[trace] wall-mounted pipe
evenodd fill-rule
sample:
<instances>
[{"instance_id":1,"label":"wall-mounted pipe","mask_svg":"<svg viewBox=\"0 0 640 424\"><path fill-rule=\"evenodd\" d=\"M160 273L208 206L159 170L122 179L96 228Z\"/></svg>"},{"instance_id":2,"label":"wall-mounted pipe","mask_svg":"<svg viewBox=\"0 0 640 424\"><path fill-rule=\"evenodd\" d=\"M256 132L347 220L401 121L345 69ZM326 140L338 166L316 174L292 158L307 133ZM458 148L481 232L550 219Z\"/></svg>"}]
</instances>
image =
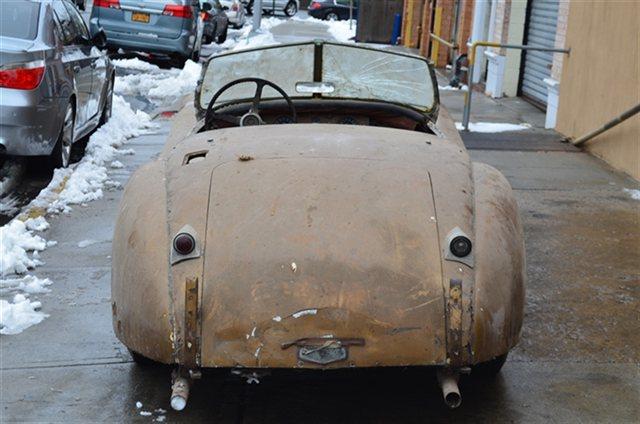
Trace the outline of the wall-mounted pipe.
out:
<instances>
[{"instance_id":1,"label":"wall-mounted pipe","mask_svg":"<svg viewBox=\"0 0 640 424\"><path fill-rule=\"evenodd\" d=\"M569 54L571 49L550 48L537 46L523 45L506 44L484 41L479 41L469 44L470 48L468 70L469 68L468 81L468 89L465 93L465 98L462 123L465 131L468 131L469 125L471 102L473 90L473 75L476 52L477 47L491 47L511 49L543 51Z\"/></svg>"},{"instance_id":2,"label":"wall-mounted pipe","mask_svg":"<svg viewBox=\"0 0 640 424\"><path fill-rule=\"evenodd\" d=\"M640 112L640 103L630 109L621 114L615 118L609 121L599 128L575 140L572 140L571 143L576 146L579 146L592 139L604 132L616 126L621 123Z\"/></svg>"}]
</instances>

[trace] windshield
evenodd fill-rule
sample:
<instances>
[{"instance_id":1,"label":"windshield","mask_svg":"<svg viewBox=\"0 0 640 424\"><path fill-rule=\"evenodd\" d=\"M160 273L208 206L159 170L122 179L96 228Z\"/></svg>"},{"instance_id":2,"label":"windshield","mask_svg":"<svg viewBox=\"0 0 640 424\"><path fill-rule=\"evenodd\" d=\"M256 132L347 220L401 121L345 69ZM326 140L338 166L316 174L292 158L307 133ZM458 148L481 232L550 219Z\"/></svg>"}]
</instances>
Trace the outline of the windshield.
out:
<instances>
[{"instance_id":1,"label":"windshield","mask_svg":"<svg viewBox=\"0 0 640 424\"><path fill-rule=\"evenodd\" d=\"M31 40L35 39L37 35L40 5L39 3L21 0L22 1L10 0L0 0L0 36Z\"/></svg>"},{"instance_id":2,"label":"windshield","mask_svg":"<svg viewBox=\"0 0 640 424\"><path fill-rule=\"evenodd\" d=\"M434 107L435 97L433 83L426 59L415 56L361 46L326 43L309 43L303 44L278 46L220 55L212 58L206 68L201 89L200 106L205 110L214 94L226 84L238 79L252 77L266 79L281 87L291 98L307 98L318 97L336 99L384 101L408 106L426 112ZM252 98L255 91L255 84L240 84L229 89L218 99L217 104ZM280 98L273 89L265 88L264 98Z\"/></svg>"}]
</instances>

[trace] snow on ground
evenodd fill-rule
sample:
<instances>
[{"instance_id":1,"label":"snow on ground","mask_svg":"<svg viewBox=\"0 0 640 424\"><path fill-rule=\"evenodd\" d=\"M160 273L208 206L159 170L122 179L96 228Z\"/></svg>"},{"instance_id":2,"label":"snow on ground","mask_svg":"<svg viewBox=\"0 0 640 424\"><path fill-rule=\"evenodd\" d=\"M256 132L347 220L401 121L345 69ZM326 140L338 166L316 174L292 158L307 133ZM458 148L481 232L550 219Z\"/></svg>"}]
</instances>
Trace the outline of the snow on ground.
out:
<instances>
[{"instance_id":1,"label":"snow on ground","mask_svg":"<svg viewBox=\"0 0 640 424\"><path fill-rule=\"evenodd\" d=\"M439 91L468 91L468 87L467 85L463 85L458 87L454 87L449 85L445 86L441 86L439 85L438 87Z\"/></svg>"},{"instance_id":2,"label":"snow on ground","mask_svg":"<svg viewBox=\"0 0 640 424\"><path fill-rule=\"evenodd\" d=\"M311 22L326 26L330 35L340 42L354 42L356 34L357 22L354 18L351 28L349 20L333 21L327 21L318 19L311 17L302 18L296 16L291 19L303 22Z\"/></svg>"},{"instance_id":3,"label":"snow on ground","mask_svg":"<svg viewBox=\"0 0 640 424\"><path fill-rule=\"evenodd\" d=\"M131 74L117 77L115 83L114 90L116 94L123 95L143 95L152 98L156 98L178 97L194 91L201 72L201 65L190 60L188 60L182 70L174 68L167 70L151 69L144 73ZM139 63L147 63L137 58L131 59L123 59L115 61L117 66L132 69L143 66Z\"/></svg>"},{"instance_id":4,"label":"snow on ground","mask_svg":"<svg viewBox=\"0 0 640 424\"><path fill-rule=\"evenodd\" d=\"M475 123L469 123L469 129L471 132L486 133L496 133L512 131L518 131L530 129L531 125L526 123L520 124L501 123L481 122ZM462 123L456 122L456 127L459 131L464 129Z\"/></svg>"},{"instance_id":5,"label":"snow on ground","mask_svg":"<svg viewBox=\"0 0 640 424\"><path fill-rule=\"evenodd\" d=\"M114 96L112 116L108 123L99 128L89 139L83 159L77 164L66 169L56 169L51 182L25 209L25 216L29 216L28 210L52 213L69 212L71 205L84 203L103 197L103 187L114 186L114 182L108 180L107 165L113 162L119 153L118 149L130 138L146 133L155 126L148 115L140 111L133 111L127 102L120 96ZM18 218L14 219L0 229L0 275L22 274L42 264L37 253L56 243L44 239L33 232L48 230L49 224L43 216L22 220ZM45 293L51 281L47 279L41 280L34 276L28 275L21 278L6 279L0 280L0 295L14 294L12 300L0 299L0 334L18 334L25 329L42 321L47 315L40 311L41 302L29 299L29 295Z\"/></svg>"},{"instance_id":6,"label":"snow on ground","mask_svg":"<svg viewBox=\"0 0 640 424\"><path fill-rule=\"evenodd\" d=\"M624 188L623 191L629 195L632 199L636 200L640 200L640 190L638 189L630 189Z\"/></svg>"},{"instance_id":7,"label":"snow on ground","mask_svg":"<svg viewBox=\"0 0 640 424\"><path fill-rule=\"evenodd\" d=\"M111 62L118 68L122 68L131 70L153 72L161 70L158 66L142 60L138 58L132 58L130 59L115 59Z\"/></svg>"},{"instance_id":8,"label":"snow on ground","mask_svg":"<svg viewBox=\"0 0 640 424\"><path fill-rule=\"evenodd\" d=\"M24 294L16 294L11 303L6 300L0 299L0 334L7 335L12 335L21 333L22 331L31 326L39 323L49 315L39 311L42 302L29 300Z\"/></svg>"}]
</instances>

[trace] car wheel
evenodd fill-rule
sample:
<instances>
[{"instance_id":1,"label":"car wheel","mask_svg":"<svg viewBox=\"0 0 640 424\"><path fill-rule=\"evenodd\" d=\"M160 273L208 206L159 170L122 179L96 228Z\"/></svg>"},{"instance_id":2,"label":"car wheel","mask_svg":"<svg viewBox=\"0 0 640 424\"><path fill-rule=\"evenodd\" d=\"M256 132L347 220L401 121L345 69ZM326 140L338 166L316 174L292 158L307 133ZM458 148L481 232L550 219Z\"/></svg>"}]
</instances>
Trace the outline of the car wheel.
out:
<instances>
[{"instance_id":1,"label":"car wheel","mask_svg":"<svg viewBox=\"0 0 640 424\"><path fill-rule=\"evenodd\" d=\"M60 168L67 168L69 164L71 155L71 149L73 144L74 134L75 116L74 109L71 103L69 103L65 112L65 117L60 134L48 161L49 168L53 169Z\"/></svg>"},{"instance_id":2,"label":"car wheel","mask_svg":"<svg viewBox=\"0 0 640 424\"><path fill-rule=\"evenodd\" d=\"M296 2L294 1L290 1L285 7L284 12L287 17L290 17L295 15L298 11L298 7Z\"/></svg>"},{"instance_id":3,"label":"car wheel","mask_svg":"<svg viewBox=\"0 0 640 424\"><path fill-rule=\"evenodd\" d=\"M199 62L200 58L200 50L194 50L189 58L193 61L197 63Z\"/></svg>"},{"instance_id":4,"label":"car wheel","mask_svg":"<svg viewBox=\"0 0 640 424\"><path fill-rule=\"evenodd\" d=\"M506 361L508 356L508 352L495 358L489 361L477 364L472 369L472 377L483 379L489 379L493 378L500 372Z\"/></svg>"},{"instance_id":5,"label":"car wheel","mask_svg":"<svg viewBox=\"0 0 640 424\"><path fill-rule=\"evenodd\" d=\"M245 9L248 14L253 14L253 0L251 0L245 5Z\"/></svg>"},{"instance_id":6,"label":"car wheel","mask_svg":"<svg viewBox=\"0 0 640 424\"><path fill-rule=\"evenodd\" d=\"M225 27L224 31L219 35L217 40L217 44L221 44L225 42L227 38L228 32L228 27Z\"/></svg>"},{"instance_id":7,"label":"car wheel","mask_svg":"<svg viewBox=\"0 0 640 424\"><path fill-rule=\"evenodd\" d=\"M113 99L114 79L112 78L109 83L106 94L105 102L103 107L102 114L100 119L99 126L101 126L108 122L111 117L112 113Z\"/></svg>"},{"instance_id":8,"label":"car wheel","mask_svg":"<svg viewBox=\"0 0 640 424\"><path fill-rule=\"evenodd\" d=\"M335 21L339 20L339 16L334 12L328 12L325 16L325 20L331 21Z\"/></svg>"}]
</instances>

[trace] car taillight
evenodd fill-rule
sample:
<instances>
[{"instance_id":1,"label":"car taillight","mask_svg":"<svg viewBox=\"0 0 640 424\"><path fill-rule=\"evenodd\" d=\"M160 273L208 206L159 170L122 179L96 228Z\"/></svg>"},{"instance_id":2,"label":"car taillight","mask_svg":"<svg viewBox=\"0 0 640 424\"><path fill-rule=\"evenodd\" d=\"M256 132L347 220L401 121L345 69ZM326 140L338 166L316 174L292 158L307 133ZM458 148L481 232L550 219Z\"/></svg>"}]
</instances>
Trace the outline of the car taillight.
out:
<instances>
[{"instance_id":1,"label":"car taillight","mask_svg":"<svg viewBox=\"0 0 640 424\"><path fill-rule=\"evenodd\" d=\"M93 7L110 8L116 9L120 9L120 1L118 0L94 0Z\"/></svg>"},{"instance_id":2,"label":"car taillight","mask_svg":"<svg viewBox=\"0 0 640 424\"><path fill-rule=\"evenodd\" d=\"M231 10L234 11L238 11L239 9L239 7L237 3L233 3L231 7Z\"/></svg>"},{"instance_id":3,"label":"car taillight","mask_svg":"<svg viewBox=\"0 0 640 424\"><path fill-rule=\"evenodd\" d=\"M171 4L165 6L163 11L163 15L177 17L187 19L193 18L193 10L191 6Z\"/></svg>"},{"instance_id":4,"label":"car taillight","mask_svg":"<svg viewBox=\"0 0 640 424\"><path fill-rule=\"evenodd\" d=\"M35 61L33 62L23 64L0 67L0 87L23 90L32 90L39 86L43 78L45 71L45 65L44 61Z\"/></svg>"},{"instance_id":5,"label":"car taillight","mask_svg":"<svg viewBox=\"0 0 640 424\"><path fill-rule=\"evenodd\" d=\"M319 9L323 6L320 3L316 2L312 2L310 6L309 5L309 9L313 10L318 9Z\"/></svg>"}]
</instances>

